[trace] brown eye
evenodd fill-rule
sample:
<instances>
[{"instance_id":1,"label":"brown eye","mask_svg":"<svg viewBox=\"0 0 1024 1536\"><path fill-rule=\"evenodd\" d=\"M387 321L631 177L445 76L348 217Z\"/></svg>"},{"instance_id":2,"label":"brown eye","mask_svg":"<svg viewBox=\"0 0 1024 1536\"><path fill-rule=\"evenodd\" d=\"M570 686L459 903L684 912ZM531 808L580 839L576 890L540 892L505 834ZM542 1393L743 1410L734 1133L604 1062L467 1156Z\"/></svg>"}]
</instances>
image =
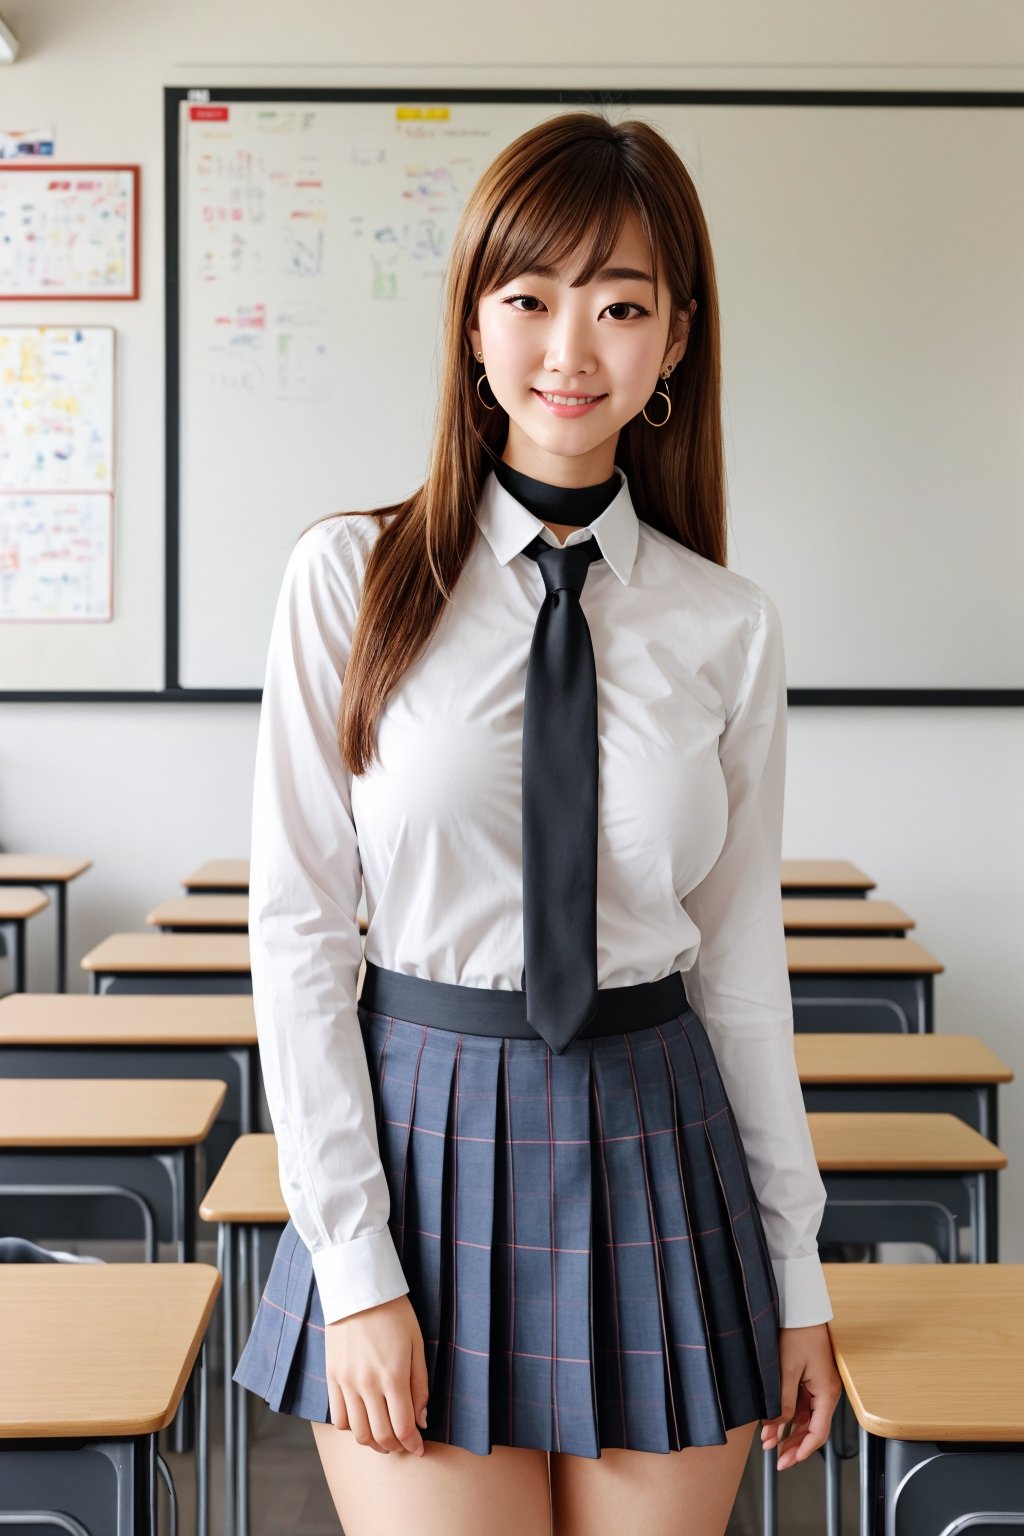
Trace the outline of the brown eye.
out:
<instances>
[{"instance_id":1,"label":"brown eye","mask_svg":"<svg viewBox=\"0 0 1024 1536\"><path fill-rule=\"evenodd\" d=\"M627 319L631 317L627 314L613 314L612 311L624 311L635 310L640 317L651 313L641 305L624 301L619 301L606 307L606 311L615 320Z\"/></svg>"}]
</instances>

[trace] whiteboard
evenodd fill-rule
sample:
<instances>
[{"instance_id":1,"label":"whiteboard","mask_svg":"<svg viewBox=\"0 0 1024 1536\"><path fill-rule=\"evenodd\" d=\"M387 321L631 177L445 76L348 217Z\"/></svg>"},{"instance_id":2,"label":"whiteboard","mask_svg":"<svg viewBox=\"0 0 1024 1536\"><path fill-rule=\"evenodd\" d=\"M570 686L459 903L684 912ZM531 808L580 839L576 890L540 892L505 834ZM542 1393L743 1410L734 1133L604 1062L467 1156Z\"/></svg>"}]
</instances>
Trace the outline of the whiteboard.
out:
<instances>
[{"instance_id":1,"label":"whiteboard","mask_svg":"<svg viewBox=\"0 0 1024 1536\"><path fill-rule=\"evenodd\" d=\"M843 104L764 100L712 104L645 98L603 109L614 119L643 116L674 143L695 181L710 228L721 310L731 565L764 586L781 609L791 689L1011 689L1024 687L1024 460L1020 411L1024 394L1024 130L1014 106ZM468 189L499 149L529 125L575 105L573 97L505 101L499 91L365 100L357 92L280 91L180 101L176 268L168 302L177 307L176 460L170 515L180 562L177 579L178 686L204 690L259 689L280 575L296 534L318 515L395 502L422 482L432 424L441 286L449 242Z\"/></svg>"}]
</instances>

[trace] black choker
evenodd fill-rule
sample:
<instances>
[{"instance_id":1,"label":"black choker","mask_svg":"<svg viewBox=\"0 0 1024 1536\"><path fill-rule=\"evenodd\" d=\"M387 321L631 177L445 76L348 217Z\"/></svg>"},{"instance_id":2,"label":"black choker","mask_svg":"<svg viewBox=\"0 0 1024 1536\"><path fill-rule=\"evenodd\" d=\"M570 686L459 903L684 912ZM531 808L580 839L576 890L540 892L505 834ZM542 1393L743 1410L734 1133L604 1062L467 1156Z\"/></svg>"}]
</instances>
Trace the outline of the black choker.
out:
<instances>
[{"instance_id":1,"label":"black choker","mask_svg":"<svg viewBox=\"0 0 1024 1536\"><path fill-rule=\"evenodd\" d=\"M542 521L574 526L586 526L603 512L619 492L621 483L618 471L602 484L580 487L565 487L553 485L526 475L499 459L493 465L494 474L504 489Z\"/></svg>"}]
</instances>

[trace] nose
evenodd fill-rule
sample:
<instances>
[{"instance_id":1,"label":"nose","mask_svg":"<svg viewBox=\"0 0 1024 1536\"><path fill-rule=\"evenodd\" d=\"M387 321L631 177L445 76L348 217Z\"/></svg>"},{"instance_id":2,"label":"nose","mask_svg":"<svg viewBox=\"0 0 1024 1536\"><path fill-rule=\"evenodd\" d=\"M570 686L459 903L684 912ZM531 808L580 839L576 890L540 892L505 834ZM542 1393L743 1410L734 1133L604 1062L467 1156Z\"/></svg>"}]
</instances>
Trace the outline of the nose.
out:
<instances>
[{"instance_id":1,"label":"nose","mask_svg":"<svg viewBox=\"0 0 1024 1536\"><path fill-rule=\"evenodd\" d=\"M567 383L580 375L592 374L596 369L596 358L587 322L581 317L576 317L567 311L555 320L549 332L545 358L545 370L561 375L561 381Z\"/></svg>"}]
</instances>

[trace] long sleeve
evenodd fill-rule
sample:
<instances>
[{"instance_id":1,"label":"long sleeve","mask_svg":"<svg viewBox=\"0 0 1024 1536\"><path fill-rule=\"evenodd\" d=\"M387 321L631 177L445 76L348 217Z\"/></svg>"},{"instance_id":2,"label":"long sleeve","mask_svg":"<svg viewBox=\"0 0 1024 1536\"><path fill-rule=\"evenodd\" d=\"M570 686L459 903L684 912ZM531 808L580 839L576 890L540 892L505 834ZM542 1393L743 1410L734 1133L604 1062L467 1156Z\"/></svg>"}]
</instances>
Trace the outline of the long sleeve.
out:
<instances>
[{"instance_id":1,"label":"long sleeve","mask_svg":"<svg viewBox=\"0 0 1024 1536\"><path fill-rule=\"evenodd\" d=\"M786 747L786 684L780 616L770 598L759 592L759 611L753 624L737 696L719 739L719 753L728 793L728 829L717 863L681 903L701 934L697 960L686 978L688 999L706 1027L739 1126L779 1290L781 1327L797 1327L829 1320L832 1310L817 1249L817 1234L825 1204L825 1191L815 1160L793 1049L793 1016L782 916L780 871Z\"/></svg>"},{"instance_id":2,"label":"long sleeve","mask_svg":"<svg viewBox=\"0 0 1024 1536\"><path fill-rule=\"evenodd\" d=\"M389 1228L390 1196L379 1153L369 1071L355 1004L362 945L357 914L363 872L350 800L351 776L340 760L335 725L358 598L350 535L341 520L316 525L299 539L288 560L273 620L258 733L253 792L249 927L254 1006L266 1093L279 1148L279 1170L284 1201L298 1234L309 1251L327 1323L409 1292Z\"/></svg>"}]
</instances>

